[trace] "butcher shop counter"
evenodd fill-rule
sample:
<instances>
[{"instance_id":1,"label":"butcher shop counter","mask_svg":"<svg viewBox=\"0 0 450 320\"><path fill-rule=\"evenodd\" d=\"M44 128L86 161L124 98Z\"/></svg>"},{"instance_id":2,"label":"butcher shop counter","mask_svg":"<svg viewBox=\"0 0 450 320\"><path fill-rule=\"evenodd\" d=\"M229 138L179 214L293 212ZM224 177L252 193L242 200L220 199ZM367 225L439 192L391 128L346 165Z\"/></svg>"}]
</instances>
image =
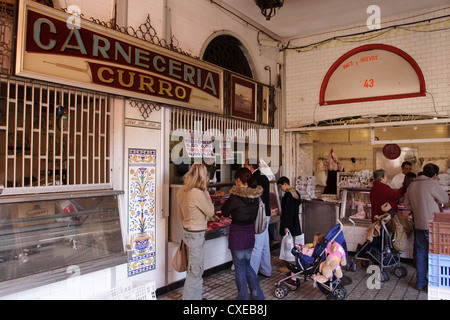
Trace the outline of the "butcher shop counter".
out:
<instances>
[{"instance_id":1,"label":"butcher shop counter","mask_svg":"<svg viewBox=\"0 0 450 320\"><path fill-rule=\"evenodd\" d=\"M234 185L234 183L217 183L208 185L208 189L215 212L214 216L208 219L208 225L205 236L205 240L208 240L229 235L229 226L231 222L230 218L223 217L220 209L229 197L229 191ZM170 207L169 240L171 242L180 242L182 235L182 226L177 215L177 194L182 186L174 184L170 186ZM279 222L280 203L279 202L277 189L275 181L269 184L271 188L270 197L270 205L272 214L270 224L278 224Z\"/></svg>"}]
</instances>

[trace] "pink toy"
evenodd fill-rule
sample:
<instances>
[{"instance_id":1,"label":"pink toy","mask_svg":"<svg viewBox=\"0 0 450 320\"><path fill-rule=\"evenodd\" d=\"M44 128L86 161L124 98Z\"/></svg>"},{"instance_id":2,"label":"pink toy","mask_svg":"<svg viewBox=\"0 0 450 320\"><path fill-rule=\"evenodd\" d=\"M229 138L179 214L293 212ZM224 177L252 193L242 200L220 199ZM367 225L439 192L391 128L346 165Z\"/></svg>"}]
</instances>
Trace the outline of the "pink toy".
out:
<instances>
[{"instance_id":1,"label":"pink toy","mask_svg":"<svg viewBox=\"0 0 450 320\"><path fill-rule=\"evenodd\" d=\"M338 242L332 241L327 247L326 251L327 257L325 261L321 263L319 271L326 277L331 278L334 269L337 278L342 278L343 274L340 265L345 266L347 261L346 260L346 254L344 249Z\"/></svg>"}]
</instances>

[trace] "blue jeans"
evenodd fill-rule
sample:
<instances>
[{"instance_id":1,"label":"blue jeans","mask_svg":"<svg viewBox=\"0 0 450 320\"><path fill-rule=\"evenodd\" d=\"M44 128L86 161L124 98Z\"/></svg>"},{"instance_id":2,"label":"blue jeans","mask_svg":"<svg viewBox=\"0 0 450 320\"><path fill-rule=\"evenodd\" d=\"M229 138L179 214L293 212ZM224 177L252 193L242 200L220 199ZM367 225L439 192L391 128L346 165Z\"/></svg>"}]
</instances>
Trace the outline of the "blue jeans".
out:
<instances>
[{"instance_id":1,"label":"blue jeans","mask_svg":"<svg viewBox=\"0 0 450 320\"><path fill-rule=\"evenodd\" d=\"M428 282L427 278L428 270L428 263L429 241L429 231L427 230L414 229L414 256L416 260L416 268L417 272L416 279L416 284L417 288L423 288L427 286Z\"/></svg>"},{"instance_id":2,"label":"blue jeans","mask_svg":"<svg viewBox=\"0 0 450 320\"><path fill-rule=\"evenodd\" d=\"M204 260L204 254L205 232L189 232L183 229L183 240L187 248L188 258L188 263L186 277L184 285L182 300L202 300L203 287L202 289L203 282Z\"/></svg>"},{"instance_id":3,"label":"blue jeans","mask_svg":"<svg viewBox=\"0 0 450 320\"><path fill-rule=\"evenodd\" d=\"M264 300L264 295L260 287L258 280L257 275L253 269L250 264L250 260L252 253L252 249L245 249L243 250L231 250L231 253L235 269L235 279L238 291L237 300L248 300L248 292L247 285L250 289L252 300Z\"/></svg>"},{"instance_id":4,"label":"blue jeans","mask_svg":"<svg viewBox=\"0 0 450 320\"><path fill-rule=\"evenodd\" d=\"M251 265L256 273L260 272L264 275L271 276L272 271L271 258L269 238L268 225L269 227L270 216L267 216L267 228L263 233L259 234L255 234L255 243L252 254L251 261Z\"/></svg>"}]
</instances>

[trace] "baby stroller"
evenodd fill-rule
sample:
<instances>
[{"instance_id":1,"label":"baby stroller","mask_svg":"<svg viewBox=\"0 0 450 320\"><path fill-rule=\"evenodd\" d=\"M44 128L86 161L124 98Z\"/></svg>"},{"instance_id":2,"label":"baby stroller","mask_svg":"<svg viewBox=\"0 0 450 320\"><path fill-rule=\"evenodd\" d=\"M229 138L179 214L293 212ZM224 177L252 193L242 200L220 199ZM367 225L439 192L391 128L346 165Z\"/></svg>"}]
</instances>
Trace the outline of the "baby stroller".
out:
<instances>
[{"instance_id":1,"label":"baby stroller","mask_svg":"<svg viewBox=\"0 0 450 320\"><path fill-rule=\"evenodd\" d=\"M302 254L298 247L293 247L292 252L295 257L295 265L286 261L286 267L291 271L290 275L285 277L276 283L274 293L277 298L282 299L288 294L289 290L297 290L300 284L299 276L303 275L305 280L319 272L320 265L326 258L326 253L328 245L335 241L341 245L345 251L347 257L348 255L346 241L344 236L342 223L339 220L339 224L335 226L328 232L324 238L324 240L317 244L311 257L306 255ZM333 273L333 278L324 283L317 282L319 289L323 292L333 294L336 299L340 300L344 299L347 293L346 289L341 283L341 279L337 278ZM286 286L286 281L292 278L295 279L296 286L293 288L287 285Z\"/></svg>"},{"instance_id":2,"label":"baby stroller","mask_svg":"<svg viewBox=\"0 0 450 320\"><path fill-rule=\"evenodd\" d=\"M362 267L366 267L372 263L380 265L380 272L378 277L381 282L385 282L390 280L390 274L385 268L394 268L394 274L399 278L404 278L407 274L407 269L400 265L400 258L401 252L395 249L393 245L395 240L386 226L388 222L394 218L396 214L388 203L382 206L382 210L387 213L380 217L381 224L380 229L380 236L374 237L372 241L367 241L363 244L358 244L356 252L351 261L348 262L347 269L356 272L357 268L356 260L361 260Z\"/></svg>"}]
</instances>

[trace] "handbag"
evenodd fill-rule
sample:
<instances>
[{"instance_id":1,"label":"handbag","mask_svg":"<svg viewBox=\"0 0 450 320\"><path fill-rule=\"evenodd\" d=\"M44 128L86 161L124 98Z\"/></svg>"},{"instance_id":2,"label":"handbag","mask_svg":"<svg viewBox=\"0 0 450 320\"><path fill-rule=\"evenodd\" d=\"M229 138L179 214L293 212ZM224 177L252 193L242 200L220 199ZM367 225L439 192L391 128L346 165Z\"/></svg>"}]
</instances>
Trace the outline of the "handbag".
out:
<instances>
[{"instance_id":1,"label":"handbag","mask_svg":"<svg viewBox=\"0 0 450 320\"><path fill-rule=\"evenodd\" d=\"M295 261L295 257L292 253L292 249L294 248L294 241L293 237L289 231L288 231L286 235L283 238L281 243L279 259L281 260L288 261Z\"/></svg>"},{"instance_id":2,"label":"handbag","mask_svg":"<svg viewBox=\"0 0 450 320\"><path fill-rule=\"evenodd\" d=\"M182 239L173 259L172 265L174 269L178 272L184 272L187 270L188 260L187 249Z\"/></svg>"},{"instance_id":3,"label":"handbag","mask_svg":"<svg viewBox=\"0 0 450 320\"><path fill-rule=\"evenodd\" d=\"M260 234L266 230L267 226L267 220L265 210L265 205L261 199L260 197L259 200L259 204L257 216L255 222L255 234Z\"/></svg>"}]
</instances>

